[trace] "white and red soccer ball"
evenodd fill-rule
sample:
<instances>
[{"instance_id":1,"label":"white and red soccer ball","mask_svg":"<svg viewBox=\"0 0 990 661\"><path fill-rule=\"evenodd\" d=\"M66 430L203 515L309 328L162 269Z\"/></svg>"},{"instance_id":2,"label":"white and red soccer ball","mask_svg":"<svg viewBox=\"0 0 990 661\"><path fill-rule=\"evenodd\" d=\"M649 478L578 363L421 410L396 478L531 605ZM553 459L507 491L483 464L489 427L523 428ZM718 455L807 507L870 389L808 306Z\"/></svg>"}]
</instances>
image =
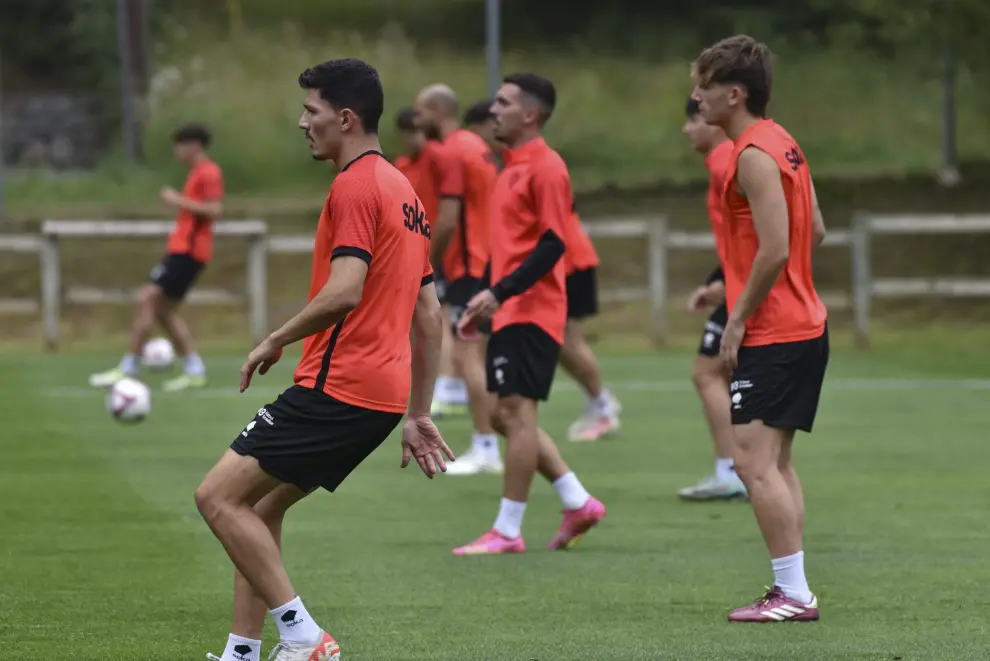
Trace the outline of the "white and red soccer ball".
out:
<instances>
[{"instance_id":1,"label":"white and red soccer ball","mask_svg":"<svg viewBox=\"0 0 990 661\"><path fill-rule=\"evenodd\" d=\"M113 418L121 422L135 423L142 421L151 411L151 396L149 388L140 381L130 378L125 378L114 384L108 391L106 397L106 408Z\"/></svg>"}]
</instances>

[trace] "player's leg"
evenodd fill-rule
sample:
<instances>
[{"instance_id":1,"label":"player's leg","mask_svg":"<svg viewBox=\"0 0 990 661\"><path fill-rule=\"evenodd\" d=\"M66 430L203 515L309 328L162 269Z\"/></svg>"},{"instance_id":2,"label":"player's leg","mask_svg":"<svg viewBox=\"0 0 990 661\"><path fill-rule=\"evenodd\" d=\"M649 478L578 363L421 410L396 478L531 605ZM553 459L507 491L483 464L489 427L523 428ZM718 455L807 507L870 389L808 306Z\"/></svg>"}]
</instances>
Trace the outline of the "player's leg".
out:
<instances>
[{"instance_id":1,"label":"player's leg","mask_svg":"<svg viewBox=\"0 0 990 661\"><path fill-rule=\"evenodd\" d=\"M816 340L741 349L739 355L739 367L733 378L732 413L735 434L734 457L737 471L747 487L755 515L768 549L775 578L774 587L756 603L736 610L728 617L732 622L813 621L819 618L817 600L809 589L804 567L803 535L804 523L804 497L791 459L795 430L811 432L816 413L828 358L828 332Z\"/></svg>"},{"instance_id":2,"label":"player's leg","mask_svg":"<svg viewBox=\"0 0 990 661\"><path fill-rule=\"evenodd\" d=\"M218 661L259 661L264 624L269 608L241 572L235 569L233 622L230 635L223 654L219 657L208 654L208 658ZM282 526L286 510L307 495L294 485L283 484L266 495L254 506L254 510L265 523L280 550Z\"/></svg>"},{"instance_id":3,"label":"player's leg","mask_svg":"<svg viewBox=\"0 0 990 661\"><path fill-rule=\"evenodd\" d=\"M565 526L568 525L568 510L583 512L593 500L563 461L549 436L538 427L538 402L548 399L558 358L559 345L541 329L531 324L504 327L493 333L488 344L488 386L498 397L494 425L506 437L506 450L504 488L498 515L492 529L474 542L454 550L457 555L512 553L525 551L521 527L534 474L538 470L553 483L565 506ZM576 533L568 535L563 547L591 525Z\"/></svg>"},{"instance_id":4,"label":"player's leg","mask_svg":"<svg viewBox=\"0 0 990 661\"><path fill-rule=\"evenodd\" d=\"M578 270L567 277L568 319L560 361L561 365L574 379L585 393L586 405L582 415L569 428L568 437L573 441L594 441L618 430L621 405L611 392L604 386L599 363L583 331L582 320L595 316L598 310L596 268Z\"/></svg>"},{"instance_id":5,"label":"player's leg","mask_svg":"<svg viewBox=\"0 0 990 661\"><path fill-rule=\"evenodd\" d=\"M151 272L152 281L142 286L138 293L134 319L132 323L129 352L123 356L118 366L106 371L92 374L89 378L90 386L102 388L109 387L124 377L136 377L139 371L142 349L149 338L154 326L157 306L164 297L162 282L167 282L168 259L166 259Z\"/></svg>"},{"instance_id":6,"label":"player's leg","mask_svg":"<svg viewBox=\"0 0 990 661\"><path fill-rule=\"evenodd\" d=\"M585 533L604 519L606 512L604 505L590 494L576 475L565 462L552 438L544 430L539 429L539 446L538 471L549 482L563 504L563 520L558 531L548 546L550 550L571 549Z\"/></svg>"},{"instance_id":7,"label":"player's leg","mask_svg":"<svg viewBox=\"0 0 990 661\"><path fill-rule=\"evenodd\" d=\"M486 353L487 341L483 338L467 340L455 337L453 344L454 369L463 377L468 391L468 399L473 428L471 447L449 466L446 475L500 474L504 468L497 438L492 423L494 401L488 390L486 364ZM447 294L452 307L451 328L455 328L463 309L480 286L476 280L464 278L450 284Z\"/></svg>"},{"instance_id":8,"label":"player's leg","mask_svg":"<svg viewBox=\"0 0 990 661\"><path fill-rule=\"evenodd\" d=\"M431 415L435 418L448 417L467 413L468 395L466 386L462 377L455 369L453 357L453 344L455 337L451 323L451 307L447 299L447 285L441 278L436 279L438 297L442 305L442 311L444 324L439 371L431 407Z\"/></svg>"},{"instance_id":9,"label":"player's leg","mask_svg":"<svg viewBox=\"0 0 990 661\"><path fill-rule=\"evenodd\" d=\"M193 388L203 387L207 384L205 364L196 351L193 338L186 323L178 314L178 309L204 268L203 264L186 255L174 255L175 271L155 309L156 319L171 339L179 355L183 357L183 374L164 383L163 388L167 391L173 392Z\"/></svg>"},{"instance_id":10,"label":"player's leg","mask_svg":"<svg viewBox=\"0 0 990 661\"><path fill-rule=\"evenodd\" d=\"M700 501L722 499L744 498L746 494L745 487L735 472L733 457L734 436L731 418L730 385L730 376L719 356L721 338L727 313L725 307L715 310L705 325L702 339L694 365L692 377L695 389L701 401L703 410L715 447L715 468L713 474L703 479L695 485L681 489L678 493L682 499Z\"/></svg>"}]
</instances>

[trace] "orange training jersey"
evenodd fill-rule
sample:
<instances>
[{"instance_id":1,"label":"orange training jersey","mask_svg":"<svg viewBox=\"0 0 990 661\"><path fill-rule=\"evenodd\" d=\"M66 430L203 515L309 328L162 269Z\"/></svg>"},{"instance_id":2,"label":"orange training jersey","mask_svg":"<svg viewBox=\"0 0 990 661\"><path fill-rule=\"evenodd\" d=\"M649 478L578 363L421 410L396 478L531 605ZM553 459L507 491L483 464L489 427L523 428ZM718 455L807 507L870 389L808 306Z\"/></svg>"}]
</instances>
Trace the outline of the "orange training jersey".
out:
<instances>
[{"instance_id":1,"label":"orange training jersey","mask_svg":"<svg viewBox=\"0 0 990 661\"><path fill-rule=\"evenodd\" d=\"M435 142L429 141L423 151L414 157L407 155L399 156L393 164L406 176L423 205L428 220L434 220L437 212L438 198L436 190L435 163L433 159L433 153L437 146Z\"/></svg>"},{"instance_id":2,"label":"orange training jersey","mask_svg":"<svg viewBox=\"0 0 990 661\"><path fill-rule=\"evenodd\" d=\"M585 270L597 267L600 263L599 256L591 239L585 230L576 211L572 211L565 227L565 236L563 237L566 248L564 258L566 275L568 276L577 271Z\"/></svg>"},{"instance_id":3,"label":"orange training jersey","mask_svg":"<svg viewBox=\"0 0 990 661\"><path fill-rule=\"evenodd\" d=\"M724 250L720 237L720 226L722 222L722 200L726 179L726 173L733 156L733 143L729 140L725 140L714 148L705 159L705 164L709 172L709 187L707 195L707 206L709 219L716 244L716 250L719 258L720 264L724 263Z\"/></svg>"},{"instance_id":4,"label":"orange training jersey","mask_svg":"<svg viewBox=\"0 0 990 661\"><path fill-rule=\"evenodd\" d=\"M446 280L452 282L465 277L481 278L489 259L490 224L489 220L491 198L498 172L494 157L487 143L479 135L463 129L459 129L447 137L436 151L438 179L437 190L440 198L453 197L462 199L462 211L444 259L443 269Z\"/></svg>"},{"instance_id":5,"label":"orange training jersey","mask_svg":"<svg viewBox=\"0 0 990 661\"><path fill-rule=\"evenodd\" d=\"M207 263L212 256L213 244L212 220L208 217L196 215L185 209L180 209L173 229L168 239L167 254L185 254L202 263ZM182 189L182 196L197 202L204 202L221 200L224 194L224 186L221 169L217 164L209 160L204 160L192 168Z\"/></svg>"},{"instance_id":6,"label":"orange training jersey","mask_svg":"<svg viewBox=\"0 0 990 661\"><path fill-rule=\"evenodd\" d=\"M406 410L410 390L411 368L410 334L412 318L421 287L433 279L429 259L430 232L423 208L407 179L377 151L366 152L346 166L334 180L317 228L309 299L316 296L330 277L334 257L357 256L369 264L360 304L331 328L304 339L303 354L294 376L297 385L318 389L340 401L367 409L400 413Z\"/></svg>"},{"instance_id":7,"label":"orange training jersey","mask_svg":"<svg viewBox=\"0 0 990 661\"><path fill-rule=\"evenodd\" d=\"M491 263L491 282L496 283L514 271L535 248L541 237L548 231L552 231L564 241L573 206L571 184L567 167L557 152L550 148L542 138L537 138L516 149L507 152L504 168L498 178L492 200ZM562 345L567 313L564 258L556 263L554 268L523 294L507 299L493 317L493 331L515 324L535 324Z\"/></svg>"},{"instance_id":8,"label":"orange training jersey","mask_svg":"<svg viewBox=\"0 0 990 661\"><path fill-rule=\"evenodd\" d=\"M786 266L767 297L747 321L743 346L754 346L801 341L819 337L824 331L827 310L814 289L811 258L813 243L813 210L811 177L803 154L796 142L783 128L770 119L757 121L736 140L726 177L727 184L723 198L722 244L725 252L724 267L728 309L732 311L750 274L758 246L758 242L748 201L740 191L736 179L739 154L748 147L760 149L773 157L779 167L788 209L789 237L789 255Z\"/></svg>"}]
</instances>

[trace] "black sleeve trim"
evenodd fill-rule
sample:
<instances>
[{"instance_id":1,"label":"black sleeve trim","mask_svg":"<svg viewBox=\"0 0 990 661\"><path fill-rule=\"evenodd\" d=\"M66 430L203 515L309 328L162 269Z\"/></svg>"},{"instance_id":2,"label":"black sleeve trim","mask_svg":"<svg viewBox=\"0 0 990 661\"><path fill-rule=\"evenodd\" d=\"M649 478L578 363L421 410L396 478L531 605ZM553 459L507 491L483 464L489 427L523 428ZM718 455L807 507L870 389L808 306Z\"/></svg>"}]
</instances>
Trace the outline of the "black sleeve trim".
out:
<instances>
[{"instance_id":1,"label":"black sleeve trim","mask_svg":"<svg viewBox=\"0 0 990 661\"><path fill-rule=\"evenodd\" d=\"M432 273L422 278L421 283L421 288L426 286L434 282L435 278L433 273Z\"/></svg>"},{"instance_id":2,"label":"black sleeve trim","mask_svg":"<svg viewBox=\"0 0 990 661\"><path fill-rule=\"evenodd\" d=\"M514 271L495 284L491 289L496 299L501 303L510 298L526 291L553 269L555 265L564 254L565 250L565 244L559 236L551 230L547 230L540 238L535 248Z\"/></svg>"},{"instance_id":3,"label":"black sleeve trim","mask_svg":"<svg viewBox=\"0 0 990 661\"><path fill-rule=\"evenodd\" d=\"M364 249L352 246L339 246L332 251L331 257L331 261L338 257L347 256L356 257L362 260L369 265L372 257L371 253Z\"/></svg>"},{"instance_id":4,"label":"black sleeve trim","mask_svg":"<svg viewBox=\"0 0 990 661\"><path fill-rule=\"evenodd\" d=\"M724 282L725 278L723 270L721 266L718 266L710 273L705 282L705 285L710 285L716 282L720 281Z\"/></svg>"}]
</instances>

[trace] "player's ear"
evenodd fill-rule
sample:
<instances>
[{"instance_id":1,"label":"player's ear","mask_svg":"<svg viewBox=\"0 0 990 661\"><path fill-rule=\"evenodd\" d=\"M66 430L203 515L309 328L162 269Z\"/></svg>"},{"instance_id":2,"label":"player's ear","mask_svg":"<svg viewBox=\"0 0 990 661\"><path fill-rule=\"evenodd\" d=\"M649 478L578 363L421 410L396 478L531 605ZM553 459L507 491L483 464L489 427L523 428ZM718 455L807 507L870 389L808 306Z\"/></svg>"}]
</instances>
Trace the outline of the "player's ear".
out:
<instances>
[{"instance_id":1,"label":"player's ear","mask_svg":"<svg viewBox=\"0 0 990 661\"><path fill-rule=\"evenodd\" d=\"M339 114L341 132L346 132L353 129L356 123L356 115L352 110L345 108Z\"/></svg>"}]
</instances>

